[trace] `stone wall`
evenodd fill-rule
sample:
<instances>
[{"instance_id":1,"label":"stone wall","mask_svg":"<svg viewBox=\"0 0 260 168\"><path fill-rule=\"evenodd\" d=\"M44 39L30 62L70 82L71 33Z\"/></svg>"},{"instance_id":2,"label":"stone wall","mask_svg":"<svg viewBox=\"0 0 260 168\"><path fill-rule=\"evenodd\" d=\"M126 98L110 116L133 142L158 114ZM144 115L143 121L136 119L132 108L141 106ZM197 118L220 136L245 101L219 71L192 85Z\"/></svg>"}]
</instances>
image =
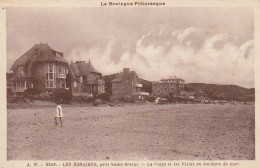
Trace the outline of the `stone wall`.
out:
<instances>
[{"instance_id":1,"label":"stone wall","mask_svg":"<svg viewBox=\"0 0 260 168\"><path fill-rule=\"evenodd\" d=\"M125 73L124 77L121 80L117 82L112 82L112 98L114 99L118 99L122 98L127 95L130 96L132 96L136 90L137 78L130 75L130 73Z\"/></svg>"}]
</instances>

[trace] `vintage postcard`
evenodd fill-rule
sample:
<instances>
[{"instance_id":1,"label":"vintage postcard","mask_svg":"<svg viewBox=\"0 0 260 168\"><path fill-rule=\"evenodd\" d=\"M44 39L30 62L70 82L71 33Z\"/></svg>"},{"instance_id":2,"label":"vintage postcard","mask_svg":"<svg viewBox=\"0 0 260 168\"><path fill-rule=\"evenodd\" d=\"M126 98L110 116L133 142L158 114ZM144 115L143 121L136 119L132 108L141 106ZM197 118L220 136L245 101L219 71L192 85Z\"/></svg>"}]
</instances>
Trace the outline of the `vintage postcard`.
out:
<instances>
[{"instance_id":1,"label":"vintage postcard","mask_svg":"<svg viewBox=\"0 0 260 168\"><path fill-rule=\"evenodd\" d=\"M204 1L130 0L68 1L11 1L0 2L1 32L1 126L0 168L17 167L131 167L248 167L256 167L260 165L257 156L259 152L259 125L257 118L259 99L257 92L259 85L259 27L260 1Z\"/></svg>"}]
</instances>

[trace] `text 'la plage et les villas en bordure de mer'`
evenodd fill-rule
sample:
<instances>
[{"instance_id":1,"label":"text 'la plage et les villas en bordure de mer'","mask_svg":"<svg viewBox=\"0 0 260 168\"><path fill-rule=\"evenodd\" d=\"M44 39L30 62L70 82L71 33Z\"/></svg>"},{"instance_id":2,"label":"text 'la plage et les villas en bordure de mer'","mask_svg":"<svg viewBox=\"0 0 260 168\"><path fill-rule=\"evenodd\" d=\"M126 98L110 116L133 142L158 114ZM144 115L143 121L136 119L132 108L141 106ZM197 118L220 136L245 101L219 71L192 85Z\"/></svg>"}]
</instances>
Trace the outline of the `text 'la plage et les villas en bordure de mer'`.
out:
<instances>
[{"instance_id":1,"label":"text 'la plage et les villas en bordure de mer'","mask_svg":"<svg viewBox=\"0 0 260 168\"><path fill-rule=\"evenodd\" d=\"M166 5L165 2L101 2L101 6L164 6Z\"/></svg>"}]
</instances>

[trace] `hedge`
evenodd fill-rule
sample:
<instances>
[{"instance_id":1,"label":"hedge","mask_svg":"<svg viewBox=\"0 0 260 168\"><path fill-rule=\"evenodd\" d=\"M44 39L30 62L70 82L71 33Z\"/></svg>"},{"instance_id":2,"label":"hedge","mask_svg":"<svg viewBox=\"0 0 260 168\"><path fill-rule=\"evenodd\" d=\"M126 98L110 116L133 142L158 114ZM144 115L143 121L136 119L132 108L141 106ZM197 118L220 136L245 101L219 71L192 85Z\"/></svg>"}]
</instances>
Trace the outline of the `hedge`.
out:
<instances>
[{"instance_id":1,"label":"hedge","mask_svg":"<svg viewBox=\"0 0 260 168\"><path fill-rule=\"evenodd\" d=\"M68 90L63 88L57 88L53 91L52 96L52 100L57 103L70 103L70 102L72 99L72 95L71 91Z\"/></svg>"}]
</instances>

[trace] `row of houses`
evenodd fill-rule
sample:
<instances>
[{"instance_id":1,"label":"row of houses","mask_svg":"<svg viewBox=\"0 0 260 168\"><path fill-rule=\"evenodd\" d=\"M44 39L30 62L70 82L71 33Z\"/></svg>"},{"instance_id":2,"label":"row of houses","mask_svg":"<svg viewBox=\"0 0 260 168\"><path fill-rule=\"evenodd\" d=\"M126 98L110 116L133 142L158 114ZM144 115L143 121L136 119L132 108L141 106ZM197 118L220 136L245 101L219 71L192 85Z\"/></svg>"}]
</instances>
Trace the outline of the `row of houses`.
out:
<instances>
[{"instance_id":1,"label":"row of houses","mask_svg":"<svg viewBox=\"0 0 260 168\"><path fill-rule=\"evenodd\" d=\"M10 70L14 72L7 76L7 87L12 90L13 93L22 94L27 88L34 88L43 92L54 90L56 88L64 88L72 91L73 96L81 96L102 94L106 92L115 99L119 99L127 95L133 97L141 99L150 94L144 89L140 79L135 71L132 71L128 68L124 68L123 71L115 74L104 76L94 68L90 61L89 62L83 61L78 61L69 63L64 57L63 53L55 50L46 43L39 43L41 44L36 44L29 50L15 61ZM160 81L152 83L152 94L160 96L162 95L173 94L178 95L184 88L184 80L177 78L163 79Z\"/></svg>"}]
</instances>

